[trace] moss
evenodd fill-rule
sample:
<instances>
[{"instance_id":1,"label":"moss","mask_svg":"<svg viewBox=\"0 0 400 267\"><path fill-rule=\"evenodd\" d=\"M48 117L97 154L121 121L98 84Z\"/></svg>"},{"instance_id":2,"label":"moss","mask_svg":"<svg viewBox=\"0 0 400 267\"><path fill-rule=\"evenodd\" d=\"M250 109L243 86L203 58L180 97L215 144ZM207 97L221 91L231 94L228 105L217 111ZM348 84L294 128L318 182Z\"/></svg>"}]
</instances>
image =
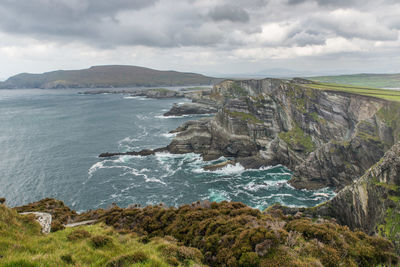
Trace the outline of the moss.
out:
<instances>
[{"instance_id":1,"label":"moss","mask_svg":"<svg viewBox=\"0 0 400 267\"><path fill-rule=\"evenodd\" d=\"M235 97L246 96L248 95L248 92L241 86L240 85L238 82L233 82L230 89L231 89L231 91Z\"/></svg>"},{"instance_id":2,"label":"moss","mask_svg":"<svg viewBox=\"0 0 400 267\"><path fill-rule=\"evenodd\" d=\"M296 150L302 150L306 152L307 154L315 150L316 146L314 142L312 140L311 136L305 134L303 130L300 127L296 126L293 129L287 132L280 132L278 136L288 144L291 149Z\"/></svg>"},{"instance_id":3,"label":"moss","mask_svg":"<svg viewBox=\"0 0 400 267\"><path fill-rule=\"evenodd\" d=\"M243 112L231 111L227 109L225 109L225 112L229 114L230 116L238 118L244 121L246 121L252 123L263 123L263 121L259 120L257 117L252 114Z\"/></svg>"}]
</instances>

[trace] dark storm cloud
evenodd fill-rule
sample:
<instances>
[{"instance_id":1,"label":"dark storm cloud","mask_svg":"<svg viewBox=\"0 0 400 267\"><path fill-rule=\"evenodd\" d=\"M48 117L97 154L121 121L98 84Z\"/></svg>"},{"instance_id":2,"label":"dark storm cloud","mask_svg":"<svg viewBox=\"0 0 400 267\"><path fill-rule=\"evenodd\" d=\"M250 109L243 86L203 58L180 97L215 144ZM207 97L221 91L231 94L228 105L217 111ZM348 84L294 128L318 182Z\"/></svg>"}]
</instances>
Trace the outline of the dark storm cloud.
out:
<instances>
[{"instance_id":1,"label":"dark storm cloud","mask_svg":"<svg viewBox=\"0 0 400 267\"><path fill-rule=\"evenodd\" d=\"M116 24L115 15L119 12L125 10L139 10L153 5L158 0L116 0L112 1L106 0L32 0L28 1L20 0L2 0L0 3L0 28L7 32L31 34L66 35L89 35L93 36L97 35L96 29L98 25L106 22L110 24Z\"/></svg>"},{"instance_id":2,"label":"dark storm cloud","mask_svg":"<svg viewBox=\"0 0 400 267\"><path fill-rule=\"evenodd\" d=\"M248 22L250 17L248 13L242 8L237 6L227 5L223 5L221 6L217 6L212 10L210 11L209 15L213 20L218 21L223 21L225 20L233 22Z\"/></svg>"}]
</instances>

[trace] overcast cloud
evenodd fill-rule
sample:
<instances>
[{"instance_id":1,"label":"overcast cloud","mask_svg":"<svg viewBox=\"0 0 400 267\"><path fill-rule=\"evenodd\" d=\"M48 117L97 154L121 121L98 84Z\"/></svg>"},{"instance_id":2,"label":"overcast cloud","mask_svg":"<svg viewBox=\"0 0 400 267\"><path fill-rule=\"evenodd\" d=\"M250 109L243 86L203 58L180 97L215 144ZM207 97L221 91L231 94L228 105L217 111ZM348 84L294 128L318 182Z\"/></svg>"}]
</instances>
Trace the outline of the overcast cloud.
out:
<instances>
[{"instance_id":1,"label":"overcast cloud","mask_svg":"<svg viewBox=\"0 0 400 267\"><path fill-rule=\"evenodd\" d=\"M58 69L86 68L92 65L107 64L123 64L138 65L160 69L171 69L209 73L251 73L273 68L285 68L298 70L332 72L339 70L358 72L400 72L400 2L395 0L238 0L81 0L0 0L0 79L21 72L40 72Z\"/></svg>"}]
</instances>

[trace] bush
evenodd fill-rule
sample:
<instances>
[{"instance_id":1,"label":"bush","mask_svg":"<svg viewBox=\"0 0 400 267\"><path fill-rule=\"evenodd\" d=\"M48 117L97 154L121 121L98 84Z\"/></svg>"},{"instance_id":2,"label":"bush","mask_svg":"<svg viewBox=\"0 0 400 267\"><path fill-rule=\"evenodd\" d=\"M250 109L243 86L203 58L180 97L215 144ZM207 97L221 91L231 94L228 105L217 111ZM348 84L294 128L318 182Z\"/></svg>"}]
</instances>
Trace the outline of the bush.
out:
<instances>
[{"instance_id":1,"label":"bush","mask_svg":"<svg viewBox=\"0 0 400 267\"><path fill-rule=\"evenodd\" d=\"M257 253L253 252L247 252L241 255L239 262L239 266L244 267L255 267L259 266L260 262L260 258L258 257Z\"/></svg>"},{"instance_id":2,"label":"bush","mask_svg":"<svg viewBox=\"0 0 400 267\"><path fill-rule=\"evenodd\" d=\"M62 261L68 264L73 264L74 262L71 255L69 254L65 254L67 255L61 255L60 257Z\"/></svg>"},{"instance_id":3,"label":"bush","mask_svg":"<svg viewBox=\"0 0 400 267\"><path fill-rule=\"evenodd\" d=\"M73 241L87 238L91 236L91 234L85 230L79 230L81 229L71 232L67 237L67 238L69 241Z\"/></svg>"},{"instance_id":4,"label":"bush","mask_svg":"<svg viewBox=\"0 0 400 267\"><path fill-rule=\"evenodd\" d=\"M141 251L137 251L132 254L126 255L121 256L114 259L110 261L107 265L107 267L119 267L128 266L132 264L145 262L146 261L149 259L148 255Z\"/></svg>"},{"instance_id":5,"label":"bush","mask_svg":"<svg viewBox=\"0 0 400 267\"><path fill-rule=\"evenodd\" d=\"M93 247L97 249L98 248L104 247L112 244L112 239L110 237L102 235L98 235L91 238L91 243Z\"/></svg>"}]
</instances>

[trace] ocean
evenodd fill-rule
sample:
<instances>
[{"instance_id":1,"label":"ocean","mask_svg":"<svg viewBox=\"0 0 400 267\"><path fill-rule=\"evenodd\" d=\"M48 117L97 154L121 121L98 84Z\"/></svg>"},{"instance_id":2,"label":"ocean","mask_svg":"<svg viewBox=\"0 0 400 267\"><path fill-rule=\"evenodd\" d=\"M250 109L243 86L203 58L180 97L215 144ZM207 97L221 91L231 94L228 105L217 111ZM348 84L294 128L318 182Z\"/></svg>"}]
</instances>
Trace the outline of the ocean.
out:
<instances>
[{"instance_id":1,"label":"ocean","mask_svg":"<svg viewBox=\"0 0 400 267\"><path fill-rule=\"evenodd\" d=\"M169 132L188 120L197 119L203 117L198 115L166 118L162 116L174 103L190 101L186 99L165 99L161 100L112 94L89 95L77 94L85 89L46 90L42 89L20 89L16 90L0 90L0 197L6 197L8 205L17 206L49 197L60 199L72 208L79 211L107 207L114 203L124 208L130 204L151 205L162 203L168 206L177 206L201 200L220 201L240 201L254 208L264 209L275 202L290 206L314 206L329 199L334 196L334 192L329 188L313 191L293 189L287 182L292 172L283 166L268 166L255 170L246 170L238 164L215 171L205 171L201 168L211 162L204 162L200 156L193 153L181 155L162 153L147 157L133 156L123 156L111 158L97 158L100 153L158 148L167 145L174 137ZM213 161L213 163L221 162L224 158Z\"/></svg>"}]
</instances>

